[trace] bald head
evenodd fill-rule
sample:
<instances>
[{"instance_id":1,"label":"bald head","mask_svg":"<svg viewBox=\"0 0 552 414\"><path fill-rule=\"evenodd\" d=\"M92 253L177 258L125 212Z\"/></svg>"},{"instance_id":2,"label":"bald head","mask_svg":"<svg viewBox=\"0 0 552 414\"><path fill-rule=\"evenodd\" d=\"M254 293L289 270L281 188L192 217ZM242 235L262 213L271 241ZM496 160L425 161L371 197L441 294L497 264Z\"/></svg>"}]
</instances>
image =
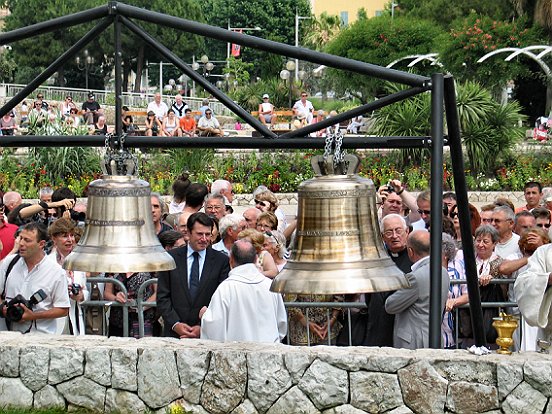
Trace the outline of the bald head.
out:
<instances>
[{"instance_id":1,"label":"bald head","mask_svg":"<svg viewBox=\"0 0 552 414\"><path fill-rule=\"evenodd\" d=\"M243 217L244 217L247 223L248 228L250 228L255 229L258 216L261 214L261 210L258 209L254 207L253 207L246 209L243 213Z\"/></svg>"},{"instance_id":2,"label":"bald head","mask_svg":"<svg viewBox=\"0 0 552 414\"><path fill-rule=\"evenodd\" d=\"M430 232L423 230L416 230L411 233L408 237L407 242L407 246L409 249L409 255L412 261L416 261L424 257L429 256L430 252Z\"/></svg>"},{"instance_id":3,"label":"bald head","mask_svg":"<svg viewBox=\"0 0 552 414\"><path fill-rule=\"evenodd\" d=\"M3 199L3 203L9 211L13 210L14 208L18 206L22 203L22 199L21 195L17 192L11 191L4 193Z\"/></svg>"},{"instance_id":4,"label":"bald head","mask_svg":"<svg viewBox=\"0 0 552 414\"><path fill-rule=\"evenodd\" d=\"M232 247L230 257L230 264L232 268L242 265L256 262L257 253L255 248L250 241L245 239L242 239L235 242Z\"/></svg>"}]
</instances>

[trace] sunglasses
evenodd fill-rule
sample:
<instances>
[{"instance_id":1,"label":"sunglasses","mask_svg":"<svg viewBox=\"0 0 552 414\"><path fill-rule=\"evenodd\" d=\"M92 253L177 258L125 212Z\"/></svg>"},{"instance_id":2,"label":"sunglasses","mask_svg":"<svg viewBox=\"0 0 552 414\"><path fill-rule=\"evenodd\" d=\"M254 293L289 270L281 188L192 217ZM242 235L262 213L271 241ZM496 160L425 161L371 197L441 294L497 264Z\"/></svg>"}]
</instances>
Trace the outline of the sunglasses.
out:
<instances>
[{"instance_id":1,"label":"sunglasses","mask_svg":"<svg viewBox=\"0 0 552 414\"><path fill-rule=\"evenodd\" d=\"M37 96L37 99L43 99L43 97L44 96L41 95Z\"/></svg>"},{"instance_id":2,"label":"sunglasses","mask_svg":"<svg viewBox=\"0 0 552 414\"><path fill-rule=\"evenodd\" d=\"M420 215L425 214L425 215L429 215L431 212L430 210L426 210L418 209L417 211Z\"/></svg>"},{"instance_id":3,"label":"sunglasses","mask_svg":"<svg viewBox=\"0 0 552 414\"><path fill-rule=\"evenodd\" d=\"M451 212L450 214L449 212L449 217L453 219L457 217L458 215L458 213L456 212Z\"/></svg>"},{"instance_id":4,"label":"sunglasses","mask_svg":"<svg viewBox=\"0 0 552 414\"><path fill-rule=\"evenodd\" d=\"M546 224L540 223L535 225L538 227L545 228L550 228L551 226L551 224L549 223Z\"/></svg>"},{"instance_id":5,"label":"sunglasses","mask_svg":"<svg viewBox=\"0 0 552 414\"><path fill-rule=\"evenodd\" d=\"M255 199L255 204L263 205L264 206L269 207L267 206L271 204L270 203L266 201L263 201Z\"/></svg>"},{"instance_id":6,"label":"sunglasses","mask_svg":"<svg viewBox=\"0 0 552 414\"><path fill-rule=\"evenodd\" d=\"M204 113L207 115L211 115L213 113L209 112Z\"/></svg>"}]
</instances>

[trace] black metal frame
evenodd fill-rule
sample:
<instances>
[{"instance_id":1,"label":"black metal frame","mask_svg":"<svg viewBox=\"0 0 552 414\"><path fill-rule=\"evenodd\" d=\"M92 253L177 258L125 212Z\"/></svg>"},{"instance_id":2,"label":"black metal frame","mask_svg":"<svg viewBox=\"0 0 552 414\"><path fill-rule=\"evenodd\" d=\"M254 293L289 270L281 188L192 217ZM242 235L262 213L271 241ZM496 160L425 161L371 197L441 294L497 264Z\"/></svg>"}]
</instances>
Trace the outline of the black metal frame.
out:
<instances>
[{"instance_id":1,"label":"black metal frame","mask_svg":"<svg viewBox=\"0 0 552 414\"><path fill-rule=\"evenodd\" d=\"M343 148L431 148L431 228L442 228L442 169L444 137L443 132L444 102L449 133L449 140L464 248L473 327L477 346L485 344L474 251L470 230L470 221L458 116L453 77L435 74L430 78L341 57L292 46L244 34L111 1L106 5L0 34L0 44L6 44L56 30L100 19L99 23L0 109L0 117L11 110L109 26L114 24L116 118L115 133L111 138L110 146L140 147L253 148L323 148L324 140L307 137L310 133L427 91L431 93L431 137L365 137L343 138ZM279 135L267 129L260 121L197 73L178 57L130 19L157 24L194 34L328 66L410 86L410 88L387 96L312 125ZM248 123L261 134L262 138L241 137L223 138L174 138L124 137L122 133L121 107L122 103L121 26L127 28ZM442 236L440 232L431 232L431 256L430 347L439 349L441 338L441 252ZM3 147L105 146L105 136L18 136L1 138Z\"/></svg>"}]
</instances>

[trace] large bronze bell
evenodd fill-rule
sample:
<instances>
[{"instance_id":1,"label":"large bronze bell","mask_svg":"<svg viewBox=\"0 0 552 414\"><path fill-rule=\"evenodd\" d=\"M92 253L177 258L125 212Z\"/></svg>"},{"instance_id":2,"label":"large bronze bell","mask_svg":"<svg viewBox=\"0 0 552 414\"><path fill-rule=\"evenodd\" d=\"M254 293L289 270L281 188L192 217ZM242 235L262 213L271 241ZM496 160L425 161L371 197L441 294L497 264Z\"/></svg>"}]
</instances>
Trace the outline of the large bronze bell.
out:
<instances>
[{"instance_id":1,"label":"large bronze bell","mask_svg":"<svg viewBox=\"0 0 552 414\"><path fill-rule=\"evenodd\" d=\"M405 276L395 265L386 252L381 237L375 205L376 191L372 181L355 174L358 169L359 161L357 156L347 155L346 160L348 167L344 173L323 175L320 166L327 161L321 156L313 157L312 164L317 176L301 184L298 189L298 210L296 235L291 257L284 268L274 280L271 287L272 291L284 293L311 294L347 294L394 290L408 286Z\"/></svg>"},{"instance_id":2,"label":"large bronze bell","mask_svg":"<svg viewBox=\"0 0 552 414\"><path fill-rule=\"evenodd\" d=\"M175 269L175 261L161 246L156 236L152 218L149 183L129 175L104 175L101 179L93 181L89 186L86 227L82 238L65 260L63 267L70 270L117 273L144 271L158 271Z\"/></svg>"}]
</instances>

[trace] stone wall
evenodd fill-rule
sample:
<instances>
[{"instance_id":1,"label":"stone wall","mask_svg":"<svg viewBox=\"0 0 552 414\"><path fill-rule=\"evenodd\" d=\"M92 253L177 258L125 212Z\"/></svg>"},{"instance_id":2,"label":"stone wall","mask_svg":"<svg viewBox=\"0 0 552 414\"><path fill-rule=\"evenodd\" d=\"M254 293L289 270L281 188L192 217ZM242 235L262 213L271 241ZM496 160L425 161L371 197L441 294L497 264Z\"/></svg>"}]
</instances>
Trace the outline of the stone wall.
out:
<instances>
[{"instance_id":1,"label":"stone wall","mask_svg":"<svg viewBox=\"0 0 552 414\"><path fill-rule=\"evenodd\" d=\"M149 411L163 413L176 406L171 412L252 414L259 413L277 414L304 413L344 414L371 413L552 413L552 358L549 354L528 353L503 356L495 354L477 357L465 351L424 350L412 351L385 348L343 348L320 346L311 348L249 343L218 343L209 341L150 338L135 339L93 337L51 337L13 333L0 333L0 406L15 406L25 408L65 407L69 410L77 406L100 412L139 413Z\"/></svg>"}]
</instances>

